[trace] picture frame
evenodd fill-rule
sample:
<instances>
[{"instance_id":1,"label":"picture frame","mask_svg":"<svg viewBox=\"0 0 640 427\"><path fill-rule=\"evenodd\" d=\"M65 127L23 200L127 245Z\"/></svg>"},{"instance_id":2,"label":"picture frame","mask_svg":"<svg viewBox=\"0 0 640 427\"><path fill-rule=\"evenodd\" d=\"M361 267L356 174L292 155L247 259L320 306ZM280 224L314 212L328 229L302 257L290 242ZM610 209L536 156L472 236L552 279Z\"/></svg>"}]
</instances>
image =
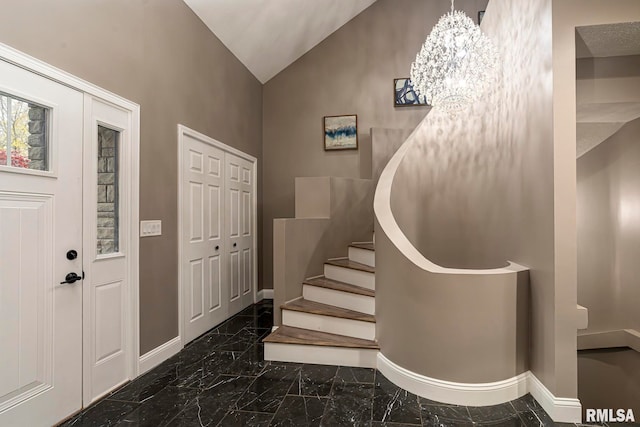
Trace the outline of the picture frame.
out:
<instances>
[{"instance_id":1,"label":"picture frame","mask_svg":"<svg viewBox=\"0 0 640 427\"><path fill-rule=\"evenodd\" d=\"M411 82L410 78L394 78L394 107L426 106L430 106L429 105L425 97L416 93Z\"/></svg>"},{"instance_id":2,"label":"picture frame","mask_svg":"<svg viewBox=\"0 0 640 427\"><path fill-rule=\"evenodd\" d=\"M325 116L323 120L324 148L325 151L353 150L358 150L357 114L349 115Z\"/></svg>"}]
</instances>

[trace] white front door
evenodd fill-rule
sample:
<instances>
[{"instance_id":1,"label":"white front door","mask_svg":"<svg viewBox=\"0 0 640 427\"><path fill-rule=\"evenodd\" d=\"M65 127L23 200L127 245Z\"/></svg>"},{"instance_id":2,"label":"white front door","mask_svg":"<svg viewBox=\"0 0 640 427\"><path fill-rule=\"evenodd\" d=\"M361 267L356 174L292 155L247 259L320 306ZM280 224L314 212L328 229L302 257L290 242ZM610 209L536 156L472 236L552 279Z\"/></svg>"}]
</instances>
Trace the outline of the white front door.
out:
<instances>
[{"instance_id":1,"label":"white front door","mask_svg":"<svg viewBox=\"0 0 640 427\"><path fill-rule=\"evenodd\" d=\"M83 245L82 238L82 186L83 94L70 88L0 60L0 97L2 104L0 139L0 426L50 426L82 408L82 281L76 279L82 276Z\"/></svg>"},{"instance_id":2,"label":"white front door","mask_svg":"<svg viewBox=\"0 0 640 427\"><path fill-rule=\"evenodd\" d=\"M183 249L181 270L183 287L183 311L185 318L185 342L191 341L226 319L229 314L227 306L221 302L228 300L228 288L222 285L227 279L222 256L225 250L224 225L225 200L224 193L224 152L185 134L182 159L182 228L182 245Z\"/></svg>"},{"instance_id":3,"label":"white front door","mask_svg":"<svg viewBox=\"0 0 640 427\"><path fill-rule=\"evenodd\" d=\"M246 160L227 152L225 160L226 166L226 198L227 202L226 217L228 241L227 247L229 271L228 286L229 290L228 297L229 315L235 314L253 302L253 235L252 231L253 189L252 164Z\"/></svg>"}]
</instances>

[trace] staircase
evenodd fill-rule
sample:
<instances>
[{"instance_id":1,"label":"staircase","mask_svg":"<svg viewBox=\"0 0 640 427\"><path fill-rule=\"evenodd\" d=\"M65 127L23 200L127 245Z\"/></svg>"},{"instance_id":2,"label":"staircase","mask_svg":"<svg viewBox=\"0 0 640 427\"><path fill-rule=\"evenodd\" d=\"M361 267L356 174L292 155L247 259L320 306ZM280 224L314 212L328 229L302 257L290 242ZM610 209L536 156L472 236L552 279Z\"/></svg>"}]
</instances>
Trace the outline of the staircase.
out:
<instances>
[{"instance_id":1,"label":"staircase","mask_svg":"<svg viewBox=\"0 0 640 427\"><path fill-rule=\"evenodd\" d=\"M324 275L306 279L303 283L303 296L281 305L282 315L282 325L263 340L265 360L375 368L379 348L376 341L375 318L375 251L373 242L351 243L348 249L348 258L328 259L324 265Z\"/></svg>"}]
</instances>

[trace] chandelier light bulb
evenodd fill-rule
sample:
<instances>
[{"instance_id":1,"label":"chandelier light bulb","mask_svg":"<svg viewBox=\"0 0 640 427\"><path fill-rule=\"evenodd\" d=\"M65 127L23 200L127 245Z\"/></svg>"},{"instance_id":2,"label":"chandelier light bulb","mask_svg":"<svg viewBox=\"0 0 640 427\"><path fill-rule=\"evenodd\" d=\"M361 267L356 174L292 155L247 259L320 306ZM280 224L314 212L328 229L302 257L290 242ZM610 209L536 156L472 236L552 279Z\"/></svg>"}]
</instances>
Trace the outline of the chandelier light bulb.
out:
<instances>
[{"instance_id":1,"label":"chandelier light bulb","mask_svg":"<svg viewBox=\"0 0 640 427\"><path fill-rule=\"evenodd\" d=\"M427 38L411 67L411 80L415 90L426 97L428 103L434 107L454 114L481 98L496 82L498 59L497 51L489 39L471 19L464 12L454 10L453 0L451 11L441 17Z\"/></svg>"}]
</instances>

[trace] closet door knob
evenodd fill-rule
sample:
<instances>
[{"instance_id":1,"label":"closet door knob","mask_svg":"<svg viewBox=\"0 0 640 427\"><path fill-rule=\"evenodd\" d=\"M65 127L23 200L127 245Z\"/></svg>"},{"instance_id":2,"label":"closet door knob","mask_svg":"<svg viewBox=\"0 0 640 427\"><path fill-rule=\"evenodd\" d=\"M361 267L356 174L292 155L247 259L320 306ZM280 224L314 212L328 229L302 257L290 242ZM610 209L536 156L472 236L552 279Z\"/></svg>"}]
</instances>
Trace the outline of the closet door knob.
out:
<instances>
[{"instance_id":1,"label":"closet door knob","mask_svg":"<svg viewBox=\"0 0 640 427\"><path fill-rule=\"evenodd\" d=\"M219 250L219 245L216 245L215 248L215 250Z\"/></svg>"},{"instance_id":2,"label":"closet door knob","mask_svg":"<svg viewBox=\"0 0 640 427\"><path fill-rule=\"evenodd\" d=\"M233 243L233 247L236 247L237 245L237 243Z\"/></svg>"}]
</instances>

